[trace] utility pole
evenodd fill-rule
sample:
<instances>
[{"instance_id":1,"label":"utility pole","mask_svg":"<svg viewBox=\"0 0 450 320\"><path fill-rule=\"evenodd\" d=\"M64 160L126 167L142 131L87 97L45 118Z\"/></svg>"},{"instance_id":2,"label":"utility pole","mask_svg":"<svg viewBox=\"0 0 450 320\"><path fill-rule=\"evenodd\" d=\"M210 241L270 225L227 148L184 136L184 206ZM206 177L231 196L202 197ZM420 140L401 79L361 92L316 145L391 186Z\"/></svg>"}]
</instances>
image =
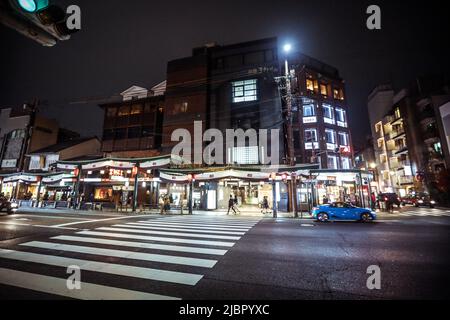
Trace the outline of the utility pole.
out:
<instances>
[{"instance_id":1,"label":"utility pole","mask_svg":"<svg viewBox=\"0 0 450 320\"><path fill-rule=\"evenodd\" d=\"M39 103L39 100L36 98L33 103L34 104L28 105L30 104L24 104L23 108L25 109L29 108L30 114L30 118L26 128L24 144L23 145L22 151L20 156L18 168L18 172L22 172L24 170L25 156L26 154L30 152L29 147L30 149L31 140L35 124L36 119L36 115Z\"/></svg>"}]
</instances>

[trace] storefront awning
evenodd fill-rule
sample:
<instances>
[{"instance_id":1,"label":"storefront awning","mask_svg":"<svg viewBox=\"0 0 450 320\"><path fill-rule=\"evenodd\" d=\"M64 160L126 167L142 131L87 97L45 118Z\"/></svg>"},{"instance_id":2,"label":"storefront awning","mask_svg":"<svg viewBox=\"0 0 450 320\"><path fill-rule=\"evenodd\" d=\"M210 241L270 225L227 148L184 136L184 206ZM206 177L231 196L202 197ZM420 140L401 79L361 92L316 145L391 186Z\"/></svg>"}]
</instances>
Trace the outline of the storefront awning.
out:
<instances>
[{"instance_id":1,"label":"storefront awning","mask_svg":"<svg viewBox=\"0 0 450 320\"><path fill-rule=\"evenodd\" d=\"M180 164L182 160L181 158L173 155L166 155L162 156L147 158L135 158L131 159L113 158L106 158L93 160L77 161L59 161L56 163L56 167L61 170L74 170L79 167L83 170L92 170L99 169L107 167L118 169L130 169L138 165L140 168L147 169L153 168L162 167L172 164Z\"/></svg>"}]
</instances>

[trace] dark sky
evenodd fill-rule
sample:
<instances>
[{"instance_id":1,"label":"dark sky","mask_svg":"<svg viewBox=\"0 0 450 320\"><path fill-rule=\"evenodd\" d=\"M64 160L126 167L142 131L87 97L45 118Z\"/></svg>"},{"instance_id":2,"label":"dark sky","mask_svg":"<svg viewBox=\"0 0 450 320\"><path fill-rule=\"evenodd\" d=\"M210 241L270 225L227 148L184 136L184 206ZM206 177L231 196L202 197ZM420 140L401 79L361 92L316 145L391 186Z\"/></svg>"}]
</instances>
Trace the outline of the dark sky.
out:
<instances>
[{"instance_id":1,"label":"dark sky","mask_svg":"<svg viewBox=\"0 0 450 320\"><path fill-rule=\"evenodd\" d=\"M355 141L360 143L369 132L367 110L367 96L376 85L392 80L396 86L404 85L417 75L450 70L449 33L450 29L444 1L387 1L327 0L266 1L262 0L214 1L94 0L53 1L61 5L78 4L82 11L82 30L67 41L50 48L43 47L7 28L0 26L1 51L0 70L0 107L19 105L36 97L48 101L41 109L42 113L58 119L63 127L79 131L84 135L102 135L102 114L94 100L115 95L134 84L149 87L165 79L166 64L169 60L190 55L192 48L213 41L223 44L229 44L273 36L292 41L296 49L338 68L347 85L348 100L350 108L350 125ZM366 8L371 4L378 4L382 11L382 31L369 31L366 27Z\"/></svg>"}]
</instances>

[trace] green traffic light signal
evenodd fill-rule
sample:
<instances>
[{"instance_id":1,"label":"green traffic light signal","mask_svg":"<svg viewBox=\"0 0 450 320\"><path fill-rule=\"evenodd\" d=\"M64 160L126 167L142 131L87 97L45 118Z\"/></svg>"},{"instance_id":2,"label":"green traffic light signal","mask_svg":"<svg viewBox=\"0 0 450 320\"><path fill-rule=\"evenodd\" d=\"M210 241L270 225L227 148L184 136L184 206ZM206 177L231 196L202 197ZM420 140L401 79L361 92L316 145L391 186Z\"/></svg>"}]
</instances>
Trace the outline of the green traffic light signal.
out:
<instances>
[{"instance_id":1,"label":"green traffic light signal","mask_svg":"<svg viewBox=\"0 0 450 320\"><path fill-rule=\"evenodd\" d=\"M17 2L21 9L25 11L30 13L34 13L45 8L49 6L48 0L17 0Z\"/></svg>"}]
</instances>

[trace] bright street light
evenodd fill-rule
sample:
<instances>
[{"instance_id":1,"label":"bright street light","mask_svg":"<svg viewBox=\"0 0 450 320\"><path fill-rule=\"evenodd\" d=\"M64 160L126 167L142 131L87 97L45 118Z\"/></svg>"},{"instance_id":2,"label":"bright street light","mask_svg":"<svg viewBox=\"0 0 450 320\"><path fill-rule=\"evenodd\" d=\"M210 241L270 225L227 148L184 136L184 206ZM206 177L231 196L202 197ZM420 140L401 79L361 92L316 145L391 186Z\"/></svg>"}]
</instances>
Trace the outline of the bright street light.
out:
<instances>
[{"instance_id":1,"label":"bright street light","mask_svg":"<svg viewBox=\"0 0 450 320\"><path fill-rule=\"evenodd\" d=\"M292 47L292 45L290 44L285 44L283 48L283 50L287 53L291 51Z\"/></svg>"}]
</instances>

